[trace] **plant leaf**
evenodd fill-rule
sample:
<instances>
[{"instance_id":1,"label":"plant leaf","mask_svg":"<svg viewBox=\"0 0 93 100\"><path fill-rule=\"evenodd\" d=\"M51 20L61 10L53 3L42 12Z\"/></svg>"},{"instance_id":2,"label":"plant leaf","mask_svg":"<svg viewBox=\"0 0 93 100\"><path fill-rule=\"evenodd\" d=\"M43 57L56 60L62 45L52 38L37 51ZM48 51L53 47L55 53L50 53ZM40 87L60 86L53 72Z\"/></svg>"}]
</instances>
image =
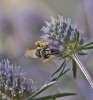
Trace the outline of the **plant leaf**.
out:
<instances>
[{"instance_id":1,"label":"plant leaf","mask_svg":"<svg viewBox=\"0 0 93 100\"><path fill-rule=\"evenodd\" d=\"M61 70L65 63L66 63L66 59L65 59L62 64L51 76L51 77Z\"/></svg>"},{"instance_id":2,"label":"plant leaf","mask_svg":"<svg viewBox=\"0 0 93 100\"><path fill-rule=\"evenodd\" d=\"M78 94L72 93L56 93L58 94L50 95L46 96L37 98L31 99L28 100L44 100L53 99L53 100L57 98L69 96L76 95Z\"/></svg>"},{"instance_id":3,"label":"plant leaf","mask_svg":"<svg viewBox=\"0 0 93 100\"><path fill-rule=\"evenodd\" d=\"M66 64L65 62L63 68L58 76L58 80L63 74L63 72L65 68Z\"/></svg>"},{"instance_id":4,"label":"plant leaf","mask_svg":"<svg viewBox=\"0 0 93 100\"><path fill-rule=\"evenodd\" d=\"M83 46L84 47L88 46L93 44L93 42L91 42Z\"/></svg>"},{"instance_id":5,"label":"plant leaf","mask_svg":"<svg viewBox=\"0 0 93 100\"><path fill-rule=\"evenodd\" d=\"M75 47L76 47L79 40L80 32L79 34L79 30L76 34L76 38Z\"/></svg>"},{"instance_id":6,"label":"plant leaf","mask_svg":"<svg viewBox=\"0 0 93 100\"><path fill-rule=\"evenodd\" d=\"M64 59L68 57L70 55L68 54L64 55L66 56L62 56L62 59Z\"/></svg>"},{"instance_id":7,"label":"plant leaf","mask_svg":"<svg viewBox=\"0 0 93 100\"><path fill-rule=\"evenodd\" d=\"M93 49L93 46L89 46L91 47L83 47L83 49L81 50Z\"/></svg>"},{"instance_id":8,"label":"plant leaf","mask_svg":"<svg viewBox=\"0 0 93 100\"><path fill-rule=\"evenodd\" d=\"M57 80L63 75L71 69L68 69L66 70L62 73L61 73L56 77L55 77L49 81L56 81Z\"/></svg>"},{"instance_id":9,"label":"plant leaf","mask_svg":"<svg viewBox=\"0 0 93 100\"><path fill-rule=\"evenodd\" d=\"M61 74L63 75L70 70L70 68L66 70Z\"/></svg>"},{"instance_id":10,"label":"plant leaf","mask_svg":"<svg viewBox=\"0 0 93 100\"><path fill-rule=\"evenodd\" d=\"M77 53L82 56L87 55L89 54L82 52Z\"/></svg>"},{"instance_id":11,"label":"plant leaf","mask_svg":"<svg viewBox=\"0 0 93 100\"><path fill-rule=\"evenodd\" d=\"M72 68L73 74L74 79L76 79L77 69L76 63L74 59L72 59L72 64L73 64Z\"/></svg>"}]
</instances>

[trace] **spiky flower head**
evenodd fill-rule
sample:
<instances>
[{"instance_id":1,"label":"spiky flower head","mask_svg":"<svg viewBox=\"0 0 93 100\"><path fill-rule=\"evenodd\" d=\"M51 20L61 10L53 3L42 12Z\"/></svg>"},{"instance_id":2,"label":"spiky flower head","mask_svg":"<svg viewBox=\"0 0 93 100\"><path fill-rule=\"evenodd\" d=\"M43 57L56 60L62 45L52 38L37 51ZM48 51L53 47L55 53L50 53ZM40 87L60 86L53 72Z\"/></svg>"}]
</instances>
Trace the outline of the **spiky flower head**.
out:
<instances>
[{"instance_id":1,"label":"spiky flower head","mask_svg":"<svg viewBox=\"0 0 93 100\"><path fill-rule=\"evenodd\" d=\"M20 68L21 67L17 67L9 64L11 63L7 60L5 60L1 62L0 65L0 91L1 97L5 100L7 97L11 99L8 99L8 100L12 99L10 100L22 100L30 95L33 91L33 86L34 88L33 81L29 78L27 77L26 73L23 72Z\"/></svg>"},{"instance_id":2,"label":"spiky flower head","mask_svg":"<svg viewBox=\"0 0 93 100\"><path fill-rule=\"evenodd\" d=\"M77 51L78 52L82 52L78 49L81 48L83 44L85 39L83 35L84 32L83 31L79 31L77 28L77 25L76 24L74 25L71 24L71 20L69 19L66 20L65 18L64 20L62 16L59 16L59 19L54 19L56 18L51 17L51 22L46 22L45 20L46 25L47 24L44 28L44 25L41 30L44 32L41 37L42 38L46 41L51 41L54 43L48 47L51 49L51 48L59 50L59 57L62 58L67 57L65 56L70 56L72 53Z\"/></svg>"}]
</instances>

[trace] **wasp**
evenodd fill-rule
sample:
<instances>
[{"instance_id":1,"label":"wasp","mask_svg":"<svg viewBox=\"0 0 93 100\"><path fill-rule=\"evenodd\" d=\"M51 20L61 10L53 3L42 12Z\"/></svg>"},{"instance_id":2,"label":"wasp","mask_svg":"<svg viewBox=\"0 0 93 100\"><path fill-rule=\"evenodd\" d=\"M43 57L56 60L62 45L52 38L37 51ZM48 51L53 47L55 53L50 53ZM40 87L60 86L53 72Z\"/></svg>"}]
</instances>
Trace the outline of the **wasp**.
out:
<instances>
[{"instance_id":1,"label":"wasp","mask_svg":"<svg viewBox=\"0 0 93 100\"><path fill-rule=\"evenodd\" d=\"M49 46L50 45L53 43L50 41L46 42L43 40L42 40L40 41L35 42L35 46L36 44L37 48L32 50L27 49L25 53L25 56L29 58L42 58L44 62L55 59L56 58L58 57L54 55L60 54L59 53L59 51L55 49L50 49Z\"/></svg>"}]
</instances>

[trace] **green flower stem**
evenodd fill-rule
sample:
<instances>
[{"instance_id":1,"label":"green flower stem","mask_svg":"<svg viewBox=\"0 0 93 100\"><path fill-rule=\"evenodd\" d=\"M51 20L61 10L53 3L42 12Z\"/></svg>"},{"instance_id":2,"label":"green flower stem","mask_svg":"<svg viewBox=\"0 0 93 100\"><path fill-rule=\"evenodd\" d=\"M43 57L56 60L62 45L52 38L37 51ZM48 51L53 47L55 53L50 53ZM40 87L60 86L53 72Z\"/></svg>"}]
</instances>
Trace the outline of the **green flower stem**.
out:
<instances>
[{"instance_id":1,"label":"green flower stem","mask_svg":"<svg viewBox=\"0 0 93 100\"><path fill-rule=\"evenodd\" d=\"M46 83L39 89L36 91L34 92L36 93L34 93L29 97L24 100L31 100L38 95L49 87L58 82L56 81L51 81L53 82Z\"/></svg>"},{"instance_id":2,"label":"green flower stem","mask_svg":"<svg viewBox=\"0 0 93 100\"><path fill-rule=\"evenodd\" d=\"M76 52L72 54L72 58L74 59L81 70L87 79L89 83L93 90L93 80L90 75L86 68L80 59L78 54L76 53L78 52Z\"/></svg>"}]
</instances>

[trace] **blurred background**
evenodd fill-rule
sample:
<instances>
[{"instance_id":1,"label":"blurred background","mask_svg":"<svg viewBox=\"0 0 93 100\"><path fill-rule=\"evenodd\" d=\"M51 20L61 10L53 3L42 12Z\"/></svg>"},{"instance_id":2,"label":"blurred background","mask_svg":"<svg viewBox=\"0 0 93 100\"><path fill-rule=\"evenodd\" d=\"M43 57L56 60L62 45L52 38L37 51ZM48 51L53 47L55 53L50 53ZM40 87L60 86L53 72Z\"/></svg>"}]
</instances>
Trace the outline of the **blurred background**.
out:
<instances>
[{"instance_id":1,"label":"blurred background","mask_svg":"<svg viewBox=\"0 0 93 100\"><path fill-rule=\"evenodd\" d=\"M44 84L45 82L49 80L51 74L60 66L61 62L54 61L50 61L45 63L40 59L29 59L24 56L24 53L26 49L32 49L36 48L35 44L34 43L39 40L41 40L41 36L42 32L40 29L45 25L44 21L51 21L50 16L52 16L58 19L58 15L62 15L65 18L71 18L72 23L78 23L78 28L84 30L85 30L85 35L87 39L86 43L93 40L93 0L0 0L0 62L4 59L9 59L13 65L21 66L23 68L24 72L27 72L28 76L32 78L35 82L35 86L38 88ZM89 85L89 84L82 73L78 67L77 78L75 81L72 76L72 71L70 71L62 77L60 78L60 82L57 84L53 86L41 94L40 96L42 96L55 93L60 91L64 93L64 92L68 92L77 93L78 95L76 96L66 97L58 99L56 100L93 100L93 91ZM93 78L93 75L93 50L89 50L88 52L87 50L88 55L81 58ZM71 63L69 63L67 67L67 68L71 68Z\"/></svg>"}]
</instances>

